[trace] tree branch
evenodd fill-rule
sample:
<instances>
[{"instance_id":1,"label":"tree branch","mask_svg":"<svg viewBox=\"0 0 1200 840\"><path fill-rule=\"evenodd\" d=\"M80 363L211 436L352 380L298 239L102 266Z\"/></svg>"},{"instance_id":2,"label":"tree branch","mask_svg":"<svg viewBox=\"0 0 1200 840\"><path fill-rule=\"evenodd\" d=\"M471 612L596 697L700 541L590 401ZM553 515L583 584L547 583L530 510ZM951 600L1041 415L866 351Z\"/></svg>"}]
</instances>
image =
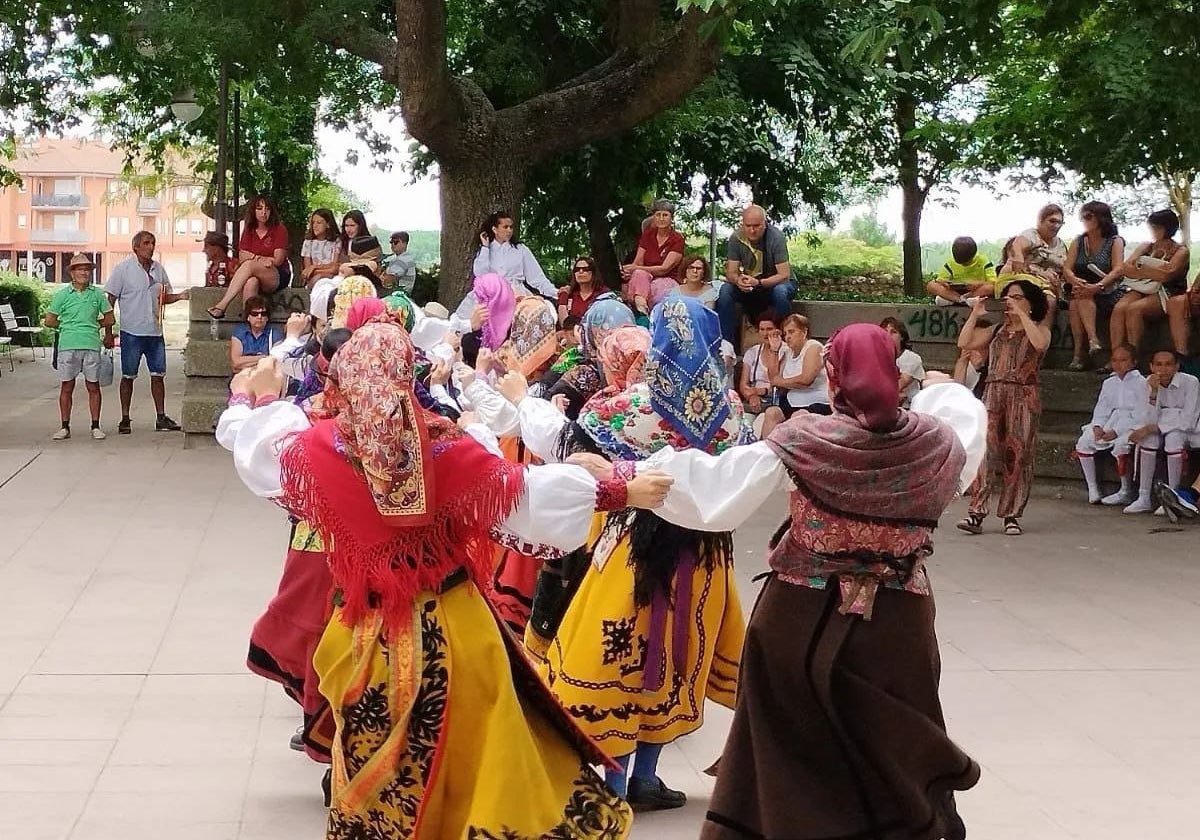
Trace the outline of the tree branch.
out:
<instances>
[{"instance_id":1,"label":"tree branch","mask_svg":"<svg viewBox=\"0 0 1200 840\"><path fill-rule=\"evenodd\" d=\"M667 37L644 44L638 53L622 49L596 68L576 78L570 85L532 98L496 114L512 143L513 152L533 162L624 131L680 102L715 69L720 53L715 39L702 35L702 28L717 11L706 14L694 9L681 18ZM626 0L630 6L641 5L635 0Z\"/></svg>"},{"instance_id":2,"label":"tree branch","mask_svg":"<svg viewBox=\"0 0 1200 840\"><path fill-rule=\"evenodd\" d=\"M614 9L615 16L614 43L618 49L633 48L653 35L657 28L661 3L656 0L619 0Z\"/></svg>"},{"instance_id":3,"label":"tree branch","mask_svg":"<svg viewBox=\"0 0 1200 840\"><path fill-rule=\"evenodd\" d=\"M329 46L343 51L369 62L379 65L384 79L394 85L399 85L396 73L397 44L395 40L361 22L346 19L344 25L331 28L322 33L321 40Z\"/></svg>"}]
</instances>

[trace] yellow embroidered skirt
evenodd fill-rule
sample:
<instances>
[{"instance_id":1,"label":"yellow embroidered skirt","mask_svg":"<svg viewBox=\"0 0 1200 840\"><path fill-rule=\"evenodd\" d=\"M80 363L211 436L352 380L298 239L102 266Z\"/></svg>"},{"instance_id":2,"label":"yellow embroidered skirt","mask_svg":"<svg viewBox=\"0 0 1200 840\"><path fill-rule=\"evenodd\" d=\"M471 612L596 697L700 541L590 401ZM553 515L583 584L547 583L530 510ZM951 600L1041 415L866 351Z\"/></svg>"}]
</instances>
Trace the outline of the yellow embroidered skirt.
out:
<instances>
[{"instance_id":1,"label":"yellow embroidered skirt","mask_svg":"<svg viewBox=\"0 0 1200 840\"><path fill-rule=\"evenodd\" d=\"M490 838L626 838L632 819L628 806L608 789L588 763L596 760L594 747L578 734L499 626L480 592L469 581L440 594L425 593L414 604L412 627L385 641L377 615L350 629L334 615L314 656L322 693L329 699L337 724L333 763L333 797L327 833L328 840L377 837L429 840L486 840Z\"/></svg>"},{"instance_id":2,"label":"yellow embroidered skirt","mask_svg":"<svg viewBox=\"0 0 1200 840\"><path fill-rule=\"evenodd\" d=\"M588 543L596 545L593 562L550 644L542 669L553 692L587 734L612 756L632 754L638 741L664 745L701 726L706 698L733 709L745 628L730 558L722 558L709 569L698 563L691 573L691 596L687 603L668 606L662 643L666 651L651 652L651 609L634 605L634 570L630 564L628 536L622 536L612 545L597 544L606 517L598 514ZM653 690L646 687L645 666L648 661L660 663L661 686ZM686 610L686 639L672 638L678 609ZM687 651L672 649L682 641Z\"/></svg>"}]
</instances>

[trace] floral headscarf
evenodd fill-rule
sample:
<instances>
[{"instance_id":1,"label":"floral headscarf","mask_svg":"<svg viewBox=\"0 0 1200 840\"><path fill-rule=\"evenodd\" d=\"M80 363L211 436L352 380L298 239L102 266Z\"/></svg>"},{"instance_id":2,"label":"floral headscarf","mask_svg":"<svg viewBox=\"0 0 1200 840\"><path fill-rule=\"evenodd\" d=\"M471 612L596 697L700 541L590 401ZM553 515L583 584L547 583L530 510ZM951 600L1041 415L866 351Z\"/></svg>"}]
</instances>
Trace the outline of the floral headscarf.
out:
<instances>
[{"instance_id":1,"label":"floral headscarf","mask_svg":"<svg viewBox=\"0 0 1200 840\"><path fill-rule=\"evenodd\" d=\"M398 290L383 299L387 309L398 314L403 325L411 334L416 318L415 312L416 306L404 291Z\"/></svg>"},{"instance_id":2,"label":"floral headscarf","mask_svg":"<svg viewBox=\"0 0 1200 840\"><path fill-rule=\"evenodd\" d=\"M578 425L597 445L607 457L619 460L642 460L668 446L679 450L692 448L692 442L670 421L655 410L650 386L644 382L633 385L618 394L607 390L597 395L585 405L577 420ZM736 395L731 391L727 396L727 413L724 421L714 429L705 446L699 447L709 454L718 455L732 446L749 443L754 440L753 430Z\"/></svg>"},{"instance_id":3,"label":"floral headscarf","mask_svg":"<svg viewBox=\"0 0 1200 840\"><path fill-rule=\"evenodd\" d=\"M706 449L721 426L730 417L730 407L726 389L724 364L720 354L721 335L718 316L695 298L676 295L659 304L651 314L652 345L644 368L645 381L648 385L654 410L672 423L693 448Z\"/></svg>"},{"instance_id":4,"label":"floral headscarf","mask_svg":"<svg viewBox=\"0 0 1200 840\"><path fill-rule=\"evenodd\" d=\"M336 422L349 454L360 466L379 513L395 525L426 525L432 520L433 472L426 467L431 454L428 426L414 402L413 381L414 350L406 331L386 314L358 328L334 356L330 366L326 398L329 408L338 412Z\"/></svg>"},{"instance_id":5,"label":"floral headscarf","mask_svg":"<svg viewBox=\"0 0 1200 840\"><path fill-rule=\"evenodd\" d=\"M335 299L335 306L330 325L335 328L345 327L351 306L359 299L376 297L376 290L372 283L366 278L358 275L354 275L343 279L337 291Z\"/></svg>"},{"instance_id":6,"label":"floral headscarf","mask_svg":"<svg viewBox=\"0 0 1200 840\"><path fill-rule=\"evenodd\" d=\"M508 339L500 348L498 355L505 367L511 370L518 370L529 378L542 369L553 356L557 345L557 313L550 303L540 297L528 296L517 302Z\"/></svg>"},{"instance_id":7,"label":"floral headscarf","mask_svg":"<svg viewBox=\"0 0 1200 840\"><path fill-rule=\"evenodd\" d=\"M498 274L490 273L475 277L473 289L477 302L488 310L488 319L482 328L482 345L491 350L497 350L507 338L512 324L516 303L512 287L506 279Z\"/></svg>"},{"instance_id":8,"label":"floral headscarf","mask_svg":"<svg viewBox=\"0 0 1200 840\"><path fill-rule=\"evenodd\" d=\"M605 335L618 327L635 325L633 312L610 291L599 296L591 305L580 321L580 347L585 358L594 360L598 359L599 347Z\"/></svg>"},{"instance_id":9,"label":"floral headscarf","mask_svg":"<svg viewBox=\"0 0 1200 840\"><path fill-rule=\"evenodd\" d=\"M648 331L639 326L622 326L608 333L599 344L598 353L606 381L610 388L621 390L632 384L642 381L644 364L651 345L651 337Z\"/></svg>"}]
</instances>

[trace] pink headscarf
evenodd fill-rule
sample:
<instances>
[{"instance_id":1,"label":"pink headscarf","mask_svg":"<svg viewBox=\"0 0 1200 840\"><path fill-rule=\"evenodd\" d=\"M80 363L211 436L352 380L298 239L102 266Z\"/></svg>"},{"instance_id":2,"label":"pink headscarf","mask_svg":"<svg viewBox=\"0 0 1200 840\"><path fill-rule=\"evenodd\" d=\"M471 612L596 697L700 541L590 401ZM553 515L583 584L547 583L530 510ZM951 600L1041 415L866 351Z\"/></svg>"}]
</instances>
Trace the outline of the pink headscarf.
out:
<instances>
[{"instance_id":1,"label":"pink headscarf","mask_svg":"<svg viewBox=\"0 0 1200 840\"><path fill-rule=\"evenodd\" d=\"M604 336L599 345L598 352L608 386L621 390L631 385L643 381L643 369L647 353L651 345L651 336L647 330L638 326L621 326Z\"/></svg>"},{"instance_id":2,"label":"pink headscarf","mask_svg":"<svg viewBox=\"0 0 1200 840\"><path fill-rule=\"evenodd\" d=\"M475 278L473 288L478 303L488 309L488 319L482 329L482 345L491 350L497 350L507 338L514 316L516 301L511 285L500 274L488 273Z\"/></svg>"},{"instance_id":3,"label":"pink headscarf","mask_svg":"<svg viewBox=\"0 0 1200 840\"><path fill-rule=\"evenodd\" d=\"M899 422L899 376L896 345L888 332L873 324L857 323L836 331L826 346L825 361L833 387L834 408L839 413L853 417L866 429L879 433L894 430Z\"/></svg>"},{"instance_id":4,"label":"pink headscarf","mask_svg":"<svg viewBox=\"0 0 1200 840\"><path fill-rule=\"evenodd\" d=\"M352 331L356 330L370 320L386 311L386 304L378 298L360 298L352 304L347 314L346 327Z\"/></svg>"}]
</instances>

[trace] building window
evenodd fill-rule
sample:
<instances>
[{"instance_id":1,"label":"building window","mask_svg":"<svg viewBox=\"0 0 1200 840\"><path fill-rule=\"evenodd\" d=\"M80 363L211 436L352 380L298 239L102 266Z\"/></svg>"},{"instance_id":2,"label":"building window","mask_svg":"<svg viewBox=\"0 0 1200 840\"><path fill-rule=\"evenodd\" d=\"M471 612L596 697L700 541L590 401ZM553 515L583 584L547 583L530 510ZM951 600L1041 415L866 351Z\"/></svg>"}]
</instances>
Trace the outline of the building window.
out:
<instances>
[{"instance_id":1,"label":"building window","mask_svg":"<svg viewBox=\"0 0 1200 840\"><path fill-rule=\"evenodd\" d=\"M24 214L18 214L17 219L17 227L20 229L25 229L27 226L27 216Z\"/></svg>"},{"instance_id":2,"label":"building window","mask_svg":"<svg viewBox=\"0 0 1200 840\"><path fill-rule=\"evenodd\" d=\"M17 189L19 193L23 194L27 192L27 184L22 180L18 185Z\"/></svg>"},{"instance_id":3,"label":"building window","mask_svg":"<svg viewBox=\"0 0 1200 840\"><path fill-rule=\"evenodd\" d=\"M197 219L193 219L191 222L191 234L199 236L204 234L204 224L203 220Z\"/></svg>"},{"instance_id":4,"label":"building window","mask_svg":"<svg viewBox=\"0 0 1200 840\"><path fill-rule=\"evenodd\" d=\"M127 217L116 217L114 216L109 218L109 235L116 235L123 234L128 235L130 232L130 219Z\"/></svg>"},{"instance_id":5,"label":"building window","mask_svg":"<svg viewBox=\"0 0 1200 840\"><path fill-rule=\"evenodd\" d=\"M176 202L186 203L190 201L189 189L182 187L180 187L175 190L175 198Z\"/></svg>"},{"instance_id":6,"label":"building window","mask_svg":"<svg viewBox=\"0 0 1200 840\"><path fill-rule=\"evenodd\" d=\"M176 220L175 229L175 233L178 235L185 235L187 232L187 219L181 218Z\"/></svg>"}]
</instances>

